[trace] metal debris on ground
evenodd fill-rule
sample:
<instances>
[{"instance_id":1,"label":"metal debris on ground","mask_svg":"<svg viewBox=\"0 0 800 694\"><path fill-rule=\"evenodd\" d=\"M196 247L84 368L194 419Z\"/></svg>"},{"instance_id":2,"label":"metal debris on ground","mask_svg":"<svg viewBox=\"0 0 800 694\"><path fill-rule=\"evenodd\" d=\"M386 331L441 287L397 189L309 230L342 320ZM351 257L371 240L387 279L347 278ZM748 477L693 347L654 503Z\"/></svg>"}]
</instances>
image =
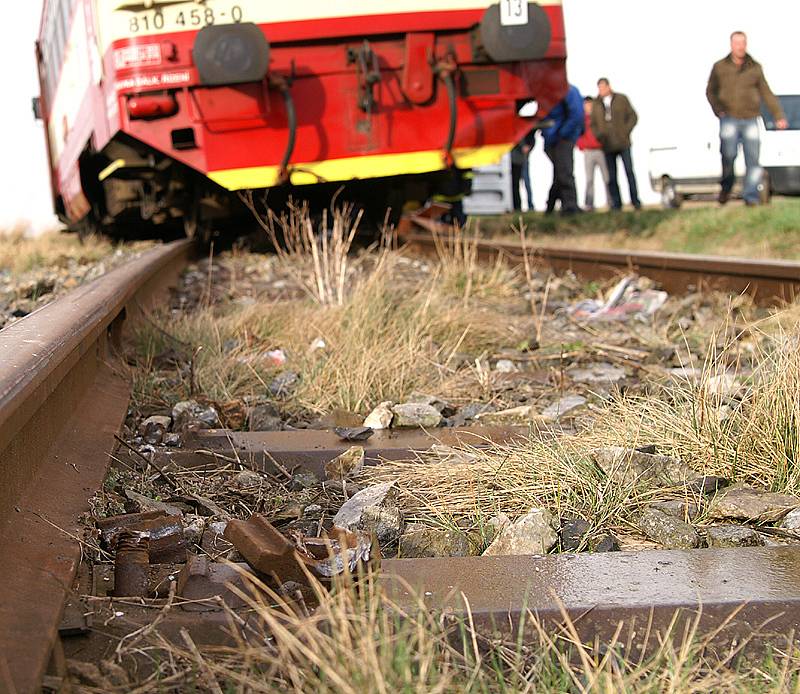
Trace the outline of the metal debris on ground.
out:
<instances>
[{"instance_id":1,"label":"metal debris on ground","mask_svg":"<svg viewBox=\"0 0 800 694\"><path fill-rule=\"evenodd\" d=\"M375 430L370 427L364 426L358 427L334 427L333 432L344 441L366 441L374 435Z\"/></svg>"},{"instance_id":2,"label":"metal debris on ground","mask_svg":"<svg viewBox=\"0 0 800 694\"><path fill-rule=\"evenodd\" d=\"M282 534L261 514L253 514L248 521L233 520L228 523L224 535L234 546L251 567L261 574L275 578L279 582L294 581L307 582L307 571L318 578L329 579L346 571L357 572L358 565L379 558L379 553L373 550L373 543L369 534L358 531L352 532L336 527L318 537L310 537L294 532L288 538Z\"/></svg>"},{"instance_id":3,"label":"metal debris on ground","mask_svg":"<svg viewBox=\"0 0 800 694\"><path fill-rule=\"evenodd\" d=\"M162 510L158 510L97 519L96 524L102 541L106 547L113 548L121 536L132 533L148 538L149 556L150 563L180 563L186 560L186 545L182 519L168 514Z\"/></svg>"},{"instance_id":4,"label":"metal debris on ground","mask_svg":"<svg viewBox=\"0 0 800 694\"><path fill-rule=\"evenodd\" d=\"M643 320L651 316L662 307L668 298L667 292L650 288L647 281L635 275L623 277L610 292L607 299L603 302L592 299L582 300L570 308L570 312L575 318L594 321L624 321L630 319Z\"/></svg>"}]
</instances>

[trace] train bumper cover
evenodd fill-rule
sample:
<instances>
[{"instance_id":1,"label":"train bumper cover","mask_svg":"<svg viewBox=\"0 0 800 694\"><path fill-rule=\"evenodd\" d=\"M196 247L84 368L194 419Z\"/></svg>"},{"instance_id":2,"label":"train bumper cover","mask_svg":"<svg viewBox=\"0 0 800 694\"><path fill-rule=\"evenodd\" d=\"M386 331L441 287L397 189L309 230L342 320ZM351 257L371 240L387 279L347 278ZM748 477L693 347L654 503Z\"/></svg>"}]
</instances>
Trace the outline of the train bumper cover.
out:
<instances>
[{"instance_id":1,"label":"train bumper cover","mask_svg":"<svg viewBox=\"0 0 800 694\"><path fill-rule=\"evenodd\" d=\"M209 25L198 32L194 45L193 56L198 72L201 84L209 86L229 85L262 81L267 74L270 51L269 44L263 32L255 23L240 23L225 25Z\"/></svg>"},{"instance_id":2,"label":"train bumper cover","mask_svg":"<svg viewBox=\"0 0 800 694\"><path fill-rule=\"evenodd\" d=\"M552 28L547 14L537 2L528 4L527 22L523 24L507 25L502 24L500 4L496 3L488 7L480 23L480 37L484 50L494 62L505 62L537 60L545 56L550 46L552 34Z\"/></svg>"}]
</instances>

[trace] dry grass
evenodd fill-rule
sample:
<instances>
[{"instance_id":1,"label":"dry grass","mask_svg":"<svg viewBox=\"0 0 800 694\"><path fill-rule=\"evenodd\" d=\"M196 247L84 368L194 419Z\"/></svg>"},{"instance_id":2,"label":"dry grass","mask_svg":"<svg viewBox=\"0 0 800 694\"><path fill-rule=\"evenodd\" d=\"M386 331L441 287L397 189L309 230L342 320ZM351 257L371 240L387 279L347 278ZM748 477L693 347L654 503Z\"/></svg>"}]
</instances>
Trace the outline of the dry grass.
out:
<instances>
[{"instance_id":1,"label":"dry grass","mask_svg":"<svg viewBox=\"0 0 800 694\"><path fill-rule=\"evenodd\" d=\"M532 507L545 507L557 516L574 515L589 521L595 534L609 531L636 536L635 520L643 505L663 498L684 498L683 488L652 488L614 483L591 461L591 450L602 445L634 447L655 444L661 453L678 457L702 475L715 475L800 495L800 355L797 349L797 308L793 308L753 325L718 347L715 338L705 363L696 365L701 373L694 381L651 372L646 394L627 396L618 395L595 413L592 427L572 436L534 430L519 442L485 449L465 448L460 455L452 452L421 454L418 461L384 463L365 472L370 482L395 480L404 494L404 504L412 515L431 524L454 525L458 520L471 519L473 527L481 528L488 518L501 511L517 517ZM748 346L749 360L757 364L754 371L739 369L743 342ZM720 391L720 379L735 373L737 386L731 394Z\"/></svg>"},{"instance_id":2,"label":"dry grass","mask_svg":"<svg viewBox=\"0 0 800 694\"><path fill-rule=\"evenodd\" d=\"M340 580L331 592L312 582L319 606L311 613L301 604L286 602L253 577L248 578L262 593L247 589L239 592L253 612L245 628L238 616L229 611L229 628L238 643L235 647L201 648L184 630L178 645L160 636L156 627L120 642L116 658L131 671L145 663L134 683L103 691L147 693L154 692L312 692L346 694L401 692L592 692L678 693L725 692L797 692L798 652L793 647L786 651L777 646L755 665L740 656L748 641L720 649L718 644L725 641L725 626L710 634L700 633L697 620L676 619L660 633L651 630L648 654L637 658L621 656L627 638L623 628L609 644L585 645L567 616L560 628L546 628L529 612L516 632L489 635L475 627L467 605L460 616L431 608L422 597L398 605L373 577L360 577L357 588L349 576ZM81 687L81 692L98 692L97 687Z\"/></svg>"},{"instance_id":3,"label":"dry grass","mask_svg":"<svg viewBox=\"0 0 800 694\"><path fill-rule=\"evenodd\" d=\"M348 289L342 305L323 304L315 300L257 305L245 308L209 307L173 318L163 331L146 324L137 337L144 368L135 369L139 402L173 402L198 392L219 400L264 393L268 384L279 370L262 357L268 350L280 347L290 356L287 367L301 375L301 382L291 401L286 403L288 410L322 413L338 408L362 413L384 399L399 400L417 389L434 393L453 372L452 357L457 352L476 352L476 356L505 342L514 331L503 316L447 299L438 289L436 279L421 282L411 287L398 287L392 268L398 256L384 253L375 272L370 272ZM188 355L193 355L193 368L164 378L151 369L155 356L177 345ZM320 338L326 345L324 349L309 349Z\"/></svg>"},{"instance_id":4,"label":"dry grass","mask_svg":"<svg viewBox=\"0 0 800 694\"><path fill-rule=\"evenodd\" d=\"M270 210L265 220L257 216L282 264L294 280L312 300L321 305L343 306L350 287L358 282L361 276L361 263L355 262L350 252L361 220L361 213L355 214L351 208L337 210L330 215L325 211L318 226L315 225L306 207L298 207L279 217ZM384 242L390 238L386 231L383 235ZM254 205L250 202L250 209L255 212Z\"/></svg>"},{"instance_id":5,"label":"dry grass","mask_svg":"<svg viewBox=\"0 0 800 694\"><path fill-rule=\"evenodd\" d=\"M427 272L413 271L400 253L390 250L390 236L384 234L378 246L356 254L350 249L358 221L345 212L334 213L330 230L325 216L318 237L306 210L299 210L283 220L272 218L264 224L276 248L279 271L306 297L247 306L203 301L200 308L166 318L157 316L137 334L139 364L134 373L138 403L148 406L165 405L200 393L218 401L264 394L272 378L283 368L297 372L302 380L291 398L283 403L287 413L323 414L337 408L364 414L382 400L400 401L414 391L437 393L459 368L456 358L467 354L474 359L501 346L518 342L527 335L518 321L508 321L507 311L495 307L524 291L516 272L500 264L488 268L477 262L474 242L466 238L442 243L439 263ZM176 349L189 366L166 376L154 369L158 355ZM267 351L281 348L290 356L285 368L273 367L265 357ZM312 349L322 341L325 348Z\"/></svg>"},{"instance_id":6,"label":"dry grass","mask_svg":"<svg viewBox=\"0 0 800 694\"><path fill-rule=\"evenodd\" d=\"M81 242L76 235L57 232L49 232L36 236L27 236L18 230L0 235L0 270L7 270L16 275L45 267L66 267L72 262L80 264L95 262L112 253L114 248L110 240L94 237Z\"/></svg>"},{"instance_id":7,"label":"dry grass","mask_svg":"<svg viewBox=\"0 0 800 694\"><path fill-rule=\"evenodd\" d=\"M479 260L478 248L480 240L478 234L459 227L449 234L433 233L440 276L440 288L444 293L455 296L467 301L474 296L482 298L491 297L511 297L520 295L520 281L518 269L510 266L500 254L490 266Z\"/></svg>"}]
</instances>

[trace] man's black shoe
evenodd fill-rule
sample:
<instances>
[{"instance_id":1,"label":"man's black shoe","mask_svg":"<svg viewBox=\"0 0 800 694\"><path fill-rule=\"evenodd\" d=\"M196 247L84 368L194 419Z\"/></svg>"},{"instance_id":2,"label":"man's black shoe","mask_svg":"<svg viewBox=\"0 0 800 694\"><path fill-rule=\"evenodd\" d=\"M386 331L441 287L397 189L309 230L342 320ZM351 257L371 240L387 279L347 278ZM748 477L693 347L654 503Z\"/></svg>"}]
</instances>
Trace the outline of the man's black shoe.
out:
<instances>
[{"instance_id":1,"label":"man's black shoe","mask_svg":"<svg viewBox=\"0 0 800 694\"><path fill-rule=\"evenodd\" d=\"M723 191L721 191L718 197L718 201L720 205L725 205L728 201L730 196L729 192Z\"/></svg>"}]
</instances>

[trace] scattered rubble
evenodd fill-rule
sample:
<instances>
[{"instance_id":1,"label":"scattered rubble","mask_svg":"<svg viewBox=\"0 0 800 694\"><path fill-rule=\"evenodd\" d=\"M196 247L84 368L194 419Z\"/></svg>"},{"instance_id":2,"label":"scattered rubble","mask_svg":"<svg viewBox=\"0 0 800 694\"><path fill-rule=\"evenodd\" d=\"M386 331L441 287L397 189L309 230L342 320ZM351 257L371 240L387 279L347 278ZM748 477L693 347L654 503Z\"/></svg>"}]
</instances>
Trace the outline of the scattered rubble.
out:
<instances>
[{"instance_id":1,"label":"scattered rubble","mask_svg":"<svg viewBox=\"0 0 800 694\"><path fill-rule=\"evenodd\" d=\"M286 371L275 377L269 385L268 389L271 394L277 397L287 397L292 393L299 383L300 380L299 375L291 371Z\"/></svg>"},{"instance_id":2,"label":"scattered rubble","mask_svg":"<svg viewBox=\"0 0 800 694\"><path fill-rule=\"evenodd\" d=\"M441 412L436 408L431 405L420 403L403 403L392 406L392 411L394 415L392 422L393 426L399 428L433 428L438 427L442 420Z\"/></svg>"},{"instance_id":3,"label":"scattered rubble","mask_svg":"<svg viewBox=\"0 0 800 694\"><path fill-rule=\"evenodd\" d=\"M757 531L750 527L738 525L721 525L707 528L707 536L708 546L721 548L730 547L741 547L760 546L764 544L764 541Z\"/></svg>"},{"instance_id":4,"label":"scattered rubble","mask_svg":"<svg viewBox=\"0 0 800 694\"><path fill-rule=\"evenodd\" d=\"M800 508L796 508L796 509L789 511L782 520L779 526L783 529L794 530L800 530Z\"/></svg>"},{"instance_id":5,"label":"scattered rubble","mask_svg":"<svg viewBox=\"0 0 800 694\"><path fill-rule=\"evenodd\" d=\"M643 534L667 549L692 549L700 546L701 542L697 531L689 524L681 520L676 516L654 507L645 508L639 521L639 527Z\"/></svg>"},{"instance_id":6,"label":"scattered rubble","mask_svg":"<svg viewBox=\"0 0 800 694\"><path fill-rule=\"evenodd\" d=\"M576 395L568 395L547 407L540 415L545 421L554 422L586 404L587 400L585 397Z\"/></svg>"},{"instance_id":7,"label":"scattered rubble","mask_svg":"<svg viewBox=\"0 0 800 694\"><path fill-rule=\"evenodd\" d=\"M724 489L715 496L710 505L709 514L711 518L725 520L741 520L749 522L762 523L779 521L790 512L800 507L800 498L794 496L772 492L741 484L737 484Z\"/></svg>"},{"instance_id":8,"label":"scattered rubble","mask_svg":"<svg viewBox=\"0 0 800 694\"><path fill-rule=\"evenodd\" d=\"M515 373L519 370L515 363L508 359L501 359L496 362L495 366L495 370L499 373Z\"/></svg>"},{"instance_id":9,"label":"scattered rubble","mask_svg":"<svg viewBox=\"0 0 800 694\"><path fill-rule=\"evenodd\" d=\"M484 412L475 415L474 419L484 424L512 426L515 425L526 425L539 418L532 405L523 405L516 407L493 412Z\"/></svg>"},{"instance_id":10,"label":"scattered rubble","mask_svg":"<svg viewBox=\"0 0 800 694\"><path fill-rule=\"evenodd\" d=\"M363 426L376 430L388 429L392 422L394 415L392 408L393 403L387 401L379 404L366 418L363 423Z\"/></svg>"},{"instance_id":11,"label":"scattered rubble","mask_svg":"<svg viewBox=\"0 0 800 694\"><path fill-rule=\"evenodd\" d=\"M566 372L572 380L577 383L583 383L609 385L618 383L626 378L626 373L623 368L617 367L605 362L586 365L585 367L575 367Z\"/></svg>"},{"instance_id":12,"label":"scattered rubble","mask_svg":"<svg viewBox=\"0 0 800 694\"><path fill-rule=\"evenodd\" d=\"M591 524L580 518L564 519L559 530L559 540L561 550L565 552L574 552L579 550L583 545L591 529Z\"/></svg>"},{"instance_id":13,"label":"scattered rubble","mask_svg":"<svg viewBox=\"0 0 800 694\"><path fill-rule=\"evenodd\" d=\"M624 278L610 291L607 299L603 302L591 299L580 301L569 310L576 318L588 320L607 321L624 321L629 319L644 320L656 313L668 299L668 294L663 291L652 289L648 280L632 275Z\"/></svg>"},{"instance_id":14,"label":"scattered rubble","mask_svg":"<svg viewBox=\"0 0 800 694\"><path fill-rule=\"evenodd\" d=\"M333 519L333 525L350 531L361 530L375 535L381 547L388 545L396 541L403 532L404 522L402 514L397 504L397 495L394 483L388 482L368 487L360 491L344 503Z\"/></svg>"},{"instance_id":15,"label":"scattered rubble","mask_svg":"<svg viewBox=\"0 0 800 694\"><path fill-rule=\"evenodd\" d=\"M172 409L172 420L174 423L174 429L180 431L189 427L206 428L210 429L217 428L222 426L218 412L213 406L207 406L201 404L195 400L177 402Z\"/></svg>"},{"instance_id":16,"label":"scattered rubble","mask_svg":"<svg viewBox=\"0 0 800 694\"><path fill-rule=\"evenodd\" d=\"M367 426L362 426L358 427L335 427L334 432L341 440L350 442L361 441L366 441L374 435L374 429Z\"/></svg>"},{"instance_id":17,"label":"scattered rubble","mask_svg":"<svg viewBox=\"0 0 800 694\"><path fill-rule=\"evenodd\" d=\"M618 483L626 485L647 484L684 484L688 481L697 478L697 473L681 461L672 457L646 453L637 450L620 447L605 447L592 450L592 457L597 464L609 478Z\"/></svg>"},{"instance_id":18,"label":"scattered rubble","mask_svg":"<svg viewBox=\"0 0 800 694\"><path fill-rule=\"evenodd\" d=\"M325 473L328 480L341 480L359 475L363 469L365 454L365 449L361 446L353 446L332 460L325 464Z\"/></svg>"},{"instance_id":19,"label":"scattered rubble","mask_svg":"<svg viewBox=\"0 0 800 694\"><path fill-rule=\"evenodd\" d=\"M499 534L484 552L483 556L518 555L544 555L556 544L558 537L553 529L554 519L548 511L534 508L516 521L503 527Z\"/></svg>"},{"instance_id":20,"label":"scattered rubble","mask_svg":"<svg viewBox=\"0 0 800 694\"><path fill-rule=\"evenodd\" d=\"M449 530L426 528L417 529L408 528L406 533L399 538L398 558L446 557L455 557L468 556L470 552L470 547L467 535L463 531L448 529Z\"/></svg>"}]
</instances>

